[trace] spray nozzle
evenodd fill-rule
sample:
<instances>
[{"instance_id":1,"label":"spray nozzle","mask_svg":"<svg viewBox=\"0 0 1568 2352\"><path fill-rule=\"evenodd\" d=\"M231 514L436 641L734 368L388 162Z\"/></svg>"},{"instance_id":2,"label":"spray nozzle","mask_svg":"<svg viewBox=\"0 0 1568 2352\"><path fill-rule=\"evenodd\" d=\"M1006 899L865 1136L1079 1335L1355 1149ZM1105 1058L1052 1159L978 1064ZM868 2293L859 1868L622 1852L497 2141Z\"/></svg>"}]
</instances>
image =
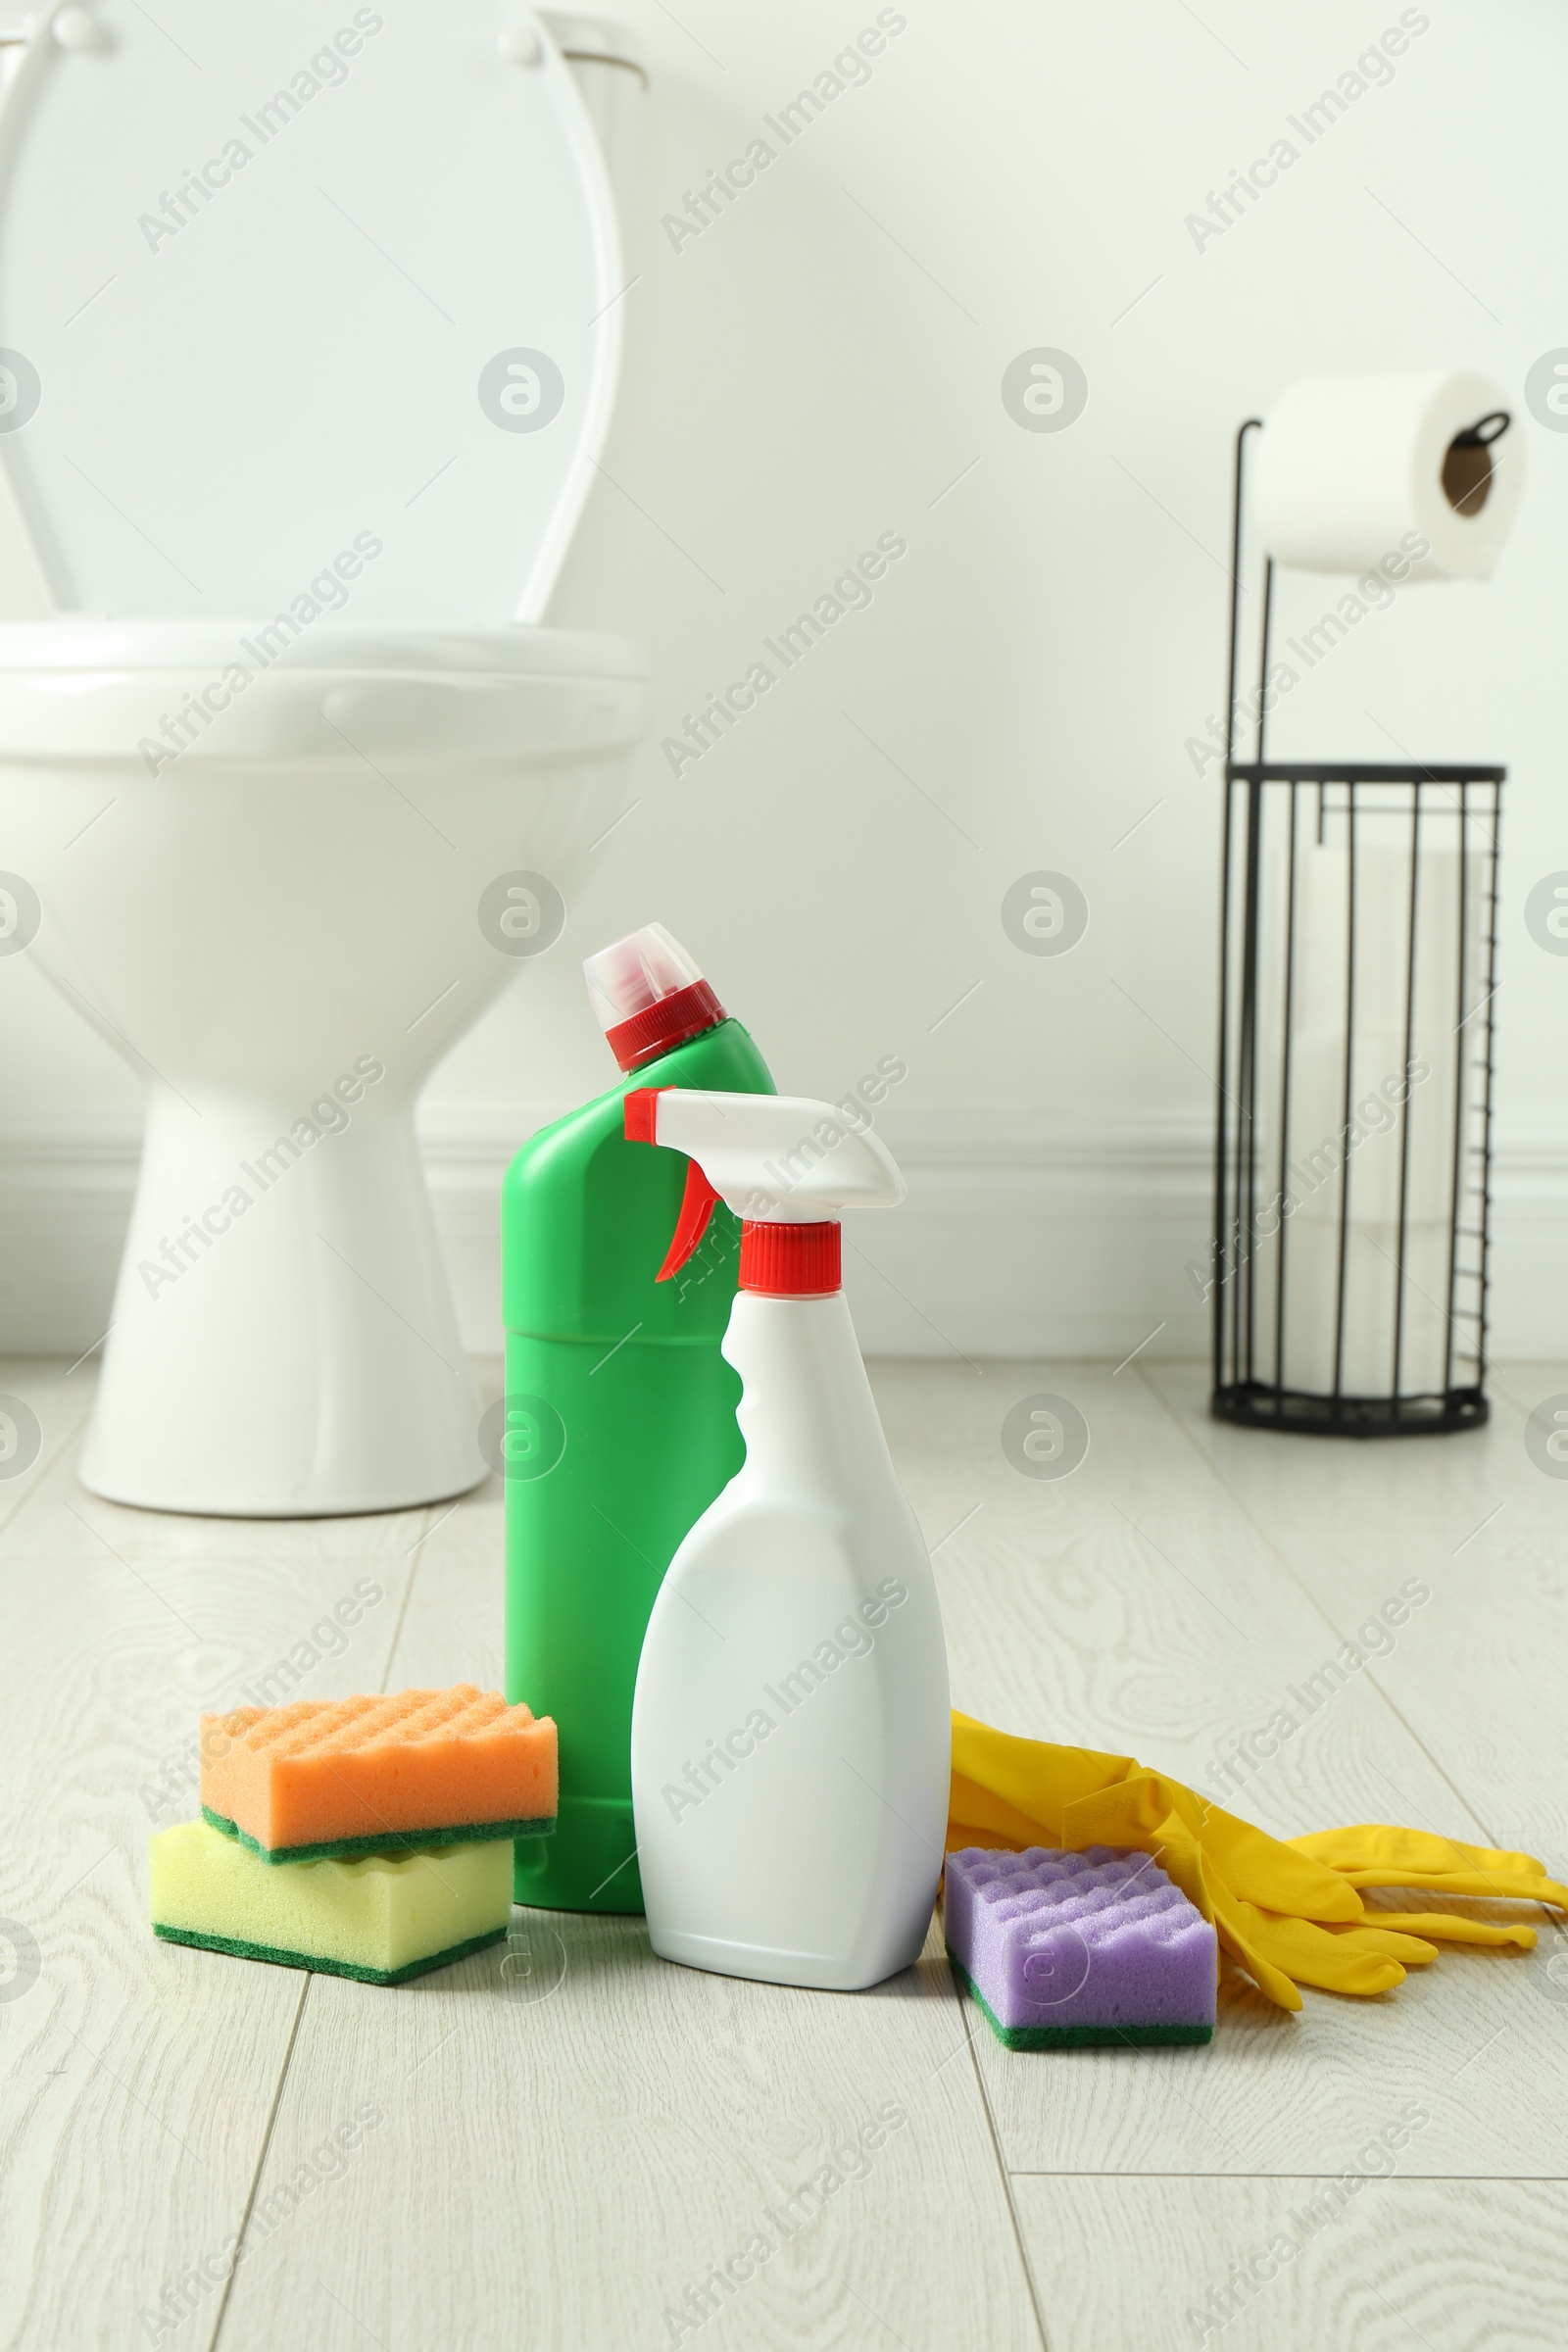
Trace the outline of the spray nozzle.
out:
<instances>
[{"instance_id":1,"label":"spray nozzle","mask_svg":"<svg viewBox=\"0 0 1568 2352\"><path fill-rule=\"evenodd\" d=\"M897 1206L907 1189L890 1154L865 1124L850 1122L842 1108L813 1099L669 1089L632 1091L623 1100L626 1137L684 1152L691 1162L676 1229L658 1280L667 1280L696 1251L718 1200L744 1220L742 1287L818 1291L838 1288L838 1212L850 1206ZM748 1256L770 1271L768 1281L748 1282ZM786 1280L791 1264L802 1279Z\"/></svg>"}]
</instances>

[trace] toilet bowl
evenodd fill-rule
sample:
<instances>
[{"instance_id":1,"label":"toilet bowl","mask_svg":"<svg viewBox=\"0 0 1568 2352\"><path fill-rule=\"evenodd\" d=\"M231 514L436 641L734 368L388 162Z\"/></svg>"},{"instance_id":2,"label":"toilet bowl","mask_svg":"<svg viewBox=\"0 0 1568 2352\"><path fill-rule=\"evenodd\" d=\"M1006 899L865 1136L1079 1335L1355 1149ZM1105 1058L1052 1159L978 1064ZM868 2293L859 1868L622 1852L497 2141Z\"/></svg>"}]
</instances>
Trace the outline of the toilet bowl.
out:
<instances>
[{"instance_id":1,"label":"toilet bowl","mask_svg":"<svg viewBox=\"0 0 1568 2352\"><path fill-rule=\"evenodd\" d=\"M80 1474L89 1490L129 1505L217 1514L281 1515L395 1509L462 1493L484 1477L475 1405L412 1126L418 1088L457 1036L564 934L593 848L627 805L626 762L648 719L642 657L622 638L547 629L540 618L593 474L614 393L621 279L608 175L572 74L625 69L619 43L564 61L546 21L508 0L323 12L317 0L163 0L156 23L130 0L89 0L41 12L0 105L0 471L57 616L0 628L0 928L140 1075L148 1098L142 1164Z\"/></svg>"}]
</instances>

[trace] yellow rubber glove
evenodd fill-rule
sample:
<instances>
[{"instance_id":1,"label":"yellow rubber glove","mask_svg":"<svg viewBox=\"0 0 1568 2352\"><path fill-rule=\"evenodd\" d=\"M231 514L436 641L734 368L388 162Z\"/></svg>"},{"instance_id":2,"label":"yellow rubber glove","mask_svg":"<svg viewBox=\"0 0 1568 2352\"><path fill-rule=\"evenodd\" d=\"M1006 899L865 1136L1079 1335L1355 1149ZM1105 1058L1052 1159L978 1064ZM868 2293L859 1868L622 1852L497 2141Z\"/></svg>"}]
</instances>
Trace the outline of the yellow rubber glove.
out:
<instances>
[{"instance_id":1,"label":"yellow rubber glove","mask_svg":"<svg viewBox=\"0 0 1568 2352\"><path fill-rule=\"evenodd\" d=\"M1149 1851L1215 1928L1220 1940L1277 2006L1300 2009L1299 1984L1368 1997L1401 1983L1408 1965L1427 1965L1437 1956L1433 1939L1532 1948L1536 1936L1528 1927L1497 1927L1454 1914L1366 1913L1359 1886L1397 1885L1544 1901L1568 1910L1568 1889L1544 1876L1543 1864L1527 1856L1468 1846L1413 1831L1371 1825L1281 1841L1131 1758L1015 1738L955 1711L948 1847L1105 1844Z\"/></svg>"},{"instance_id":2,"label":"yellow rubber glove","mask_svg":"<svg viewBox=\"0 0 1568 2352\"><path fill-rule=\"evenodd\" d=\"M1562 1907L1564 1887L1544 1875L1544 1864L1530 1855L1473 1845L1423 1832L1382 1825L1362 1825L1351 1828L1311 1834L1289 1840L1294 1849L1330 1865L1355 1886L1395 1886L1420 1887L1456 1894L1494 1895L1512 1899L1532 1899Z\"/></svg>"}]
</instances>

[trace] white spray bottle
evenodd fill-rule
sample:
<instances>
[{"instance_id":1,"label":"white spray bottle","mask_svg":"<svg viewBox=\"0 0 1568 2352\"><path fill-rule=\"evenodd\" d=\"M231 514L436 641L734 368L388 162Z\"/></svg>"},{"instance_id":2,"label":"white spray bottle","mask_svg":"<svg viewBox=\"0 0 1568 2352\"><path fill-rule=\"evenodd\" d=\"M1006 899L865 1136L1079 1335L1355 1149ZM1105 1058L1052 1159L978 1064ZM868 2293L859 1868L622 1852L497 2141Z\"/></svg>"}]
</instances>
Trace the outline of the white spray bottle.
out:
<instances>
[{"instance_id":1,"label":"white spray bottle","mask_svg":"<svg viewBox=\"0 0 1568 2352\"><path fill-rule=\"evenodd\" d=\"M950 1685L939 1602L923 1537L894 1472L840 1283L840 1208L897 1205L906 1186L883 1145L820 1101L668 1089L626 1096L626 1135L690 1155L685 1204L661 1278L701 1279L693 1258L716 1198L743 1218L740 1283L722 1350L741 1377L746 1463L682 1542L658 1592L641 1654L630 1733L633 1799L641 1878L653 1949L669 1961L765 1982L845 1990L873 1985L917 1958L930 1922L943 1854L950 1787Z\"/></svg>"}]
</instances>

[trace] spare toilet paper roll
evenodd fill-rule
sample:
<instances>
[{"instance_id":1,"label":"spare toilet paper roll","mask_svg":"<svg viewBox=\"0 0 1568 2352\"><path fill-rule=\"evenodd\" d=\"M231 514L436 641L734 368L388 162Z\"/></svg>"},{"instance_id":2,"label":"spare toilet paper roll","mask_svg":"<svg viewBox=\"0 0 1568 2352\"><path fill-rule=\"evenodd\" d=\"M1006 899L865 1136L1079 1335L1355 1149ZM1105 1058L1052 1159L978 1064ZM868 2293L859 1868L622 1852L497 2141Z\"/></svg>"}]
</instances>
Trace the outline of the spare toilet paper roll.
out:
<instances>
[{"instance_id":1,"label":"spare toilet paper roll","mask_svg":"<svg viewBox=\"0 0 1568 2352\"><path fill-rule=\"evenodd\" d=\"M1470 906L1464 928L1462 1000L1457 849L1421 847L1413 988L1409 955L1410 853L1382 843L1361 843L1355 858L1354 1021L1347 1004L1349 901L1349 859L1343 842L1298 840L1294 873L1290 1085L1288 1102L1283 1096L1284 948L1281 935L1265 958L1256 1139L1273 1186L1283 1140L1294 1169L1289 1184L1303 1216L1339 1220L1340 1189L1324 1172L1353 1159L1350 1216L1375 1221L1399 1215L1401 1193L1406 1217L1447 1219L1451 1209L1455 1089L1465 1081L1467 1102L1476 1101L1485 1050L1484 1025L1459 1013L1484 1006L1481 854L1468 852L1463 865ZM1273 841L1266 870L1267 904L1285 918L1285 844ZM1345 1101L1348 1044L1350 1100Z\"/></svg>"},{"instance_id":2,"label":"spare toilet paper roll","mask_svg":"<svg viewBox=\"0 0 1568 2352\"><path fill-rule=\"evenodd\" d=\"M1287 387L1268 416L1258 443L1253 505L1263 545L1278 564L1311 571L1360 573L1411 554L1407 535L1420 533L1432 550L1410 571L1409 578L1490 578L1517 513L1523 478L1523 434L1506 428L1509 405L1497 387L1480 374L1457 371L1305 377Z\"/></svg>"},{"instance_id":3,"label":"spare toilet paper roll","mask_svg":"<svg viewBox=\"0 0 1568 2352\"><path fill-rule=\"evenodd\" d=\"M1442 1394L1446 1376L1460 1387L1480 1378L1470 1335L1474 1327L1460 1320L1450 1329L1448 1317L1450 1232L1446 1223L1407 1222L1403 1237L1403 1305L1398 1317L1398 1392L1406 1396ZM1387 1396L1395 1390L1396 1306L1400 1290L1397 1225L1353 1222L1345 1236L1345 1319L1339 1353L1340 1394L1367 1397ZM1286 1260L1283 1385L1318 1396L1334 1393L1342 1240L1338 1226L1296 1219L1289 1230ZM1266 1376L1272 1376L1272 1331L1264 1352Z\"/></svg>"}]
</instances>

